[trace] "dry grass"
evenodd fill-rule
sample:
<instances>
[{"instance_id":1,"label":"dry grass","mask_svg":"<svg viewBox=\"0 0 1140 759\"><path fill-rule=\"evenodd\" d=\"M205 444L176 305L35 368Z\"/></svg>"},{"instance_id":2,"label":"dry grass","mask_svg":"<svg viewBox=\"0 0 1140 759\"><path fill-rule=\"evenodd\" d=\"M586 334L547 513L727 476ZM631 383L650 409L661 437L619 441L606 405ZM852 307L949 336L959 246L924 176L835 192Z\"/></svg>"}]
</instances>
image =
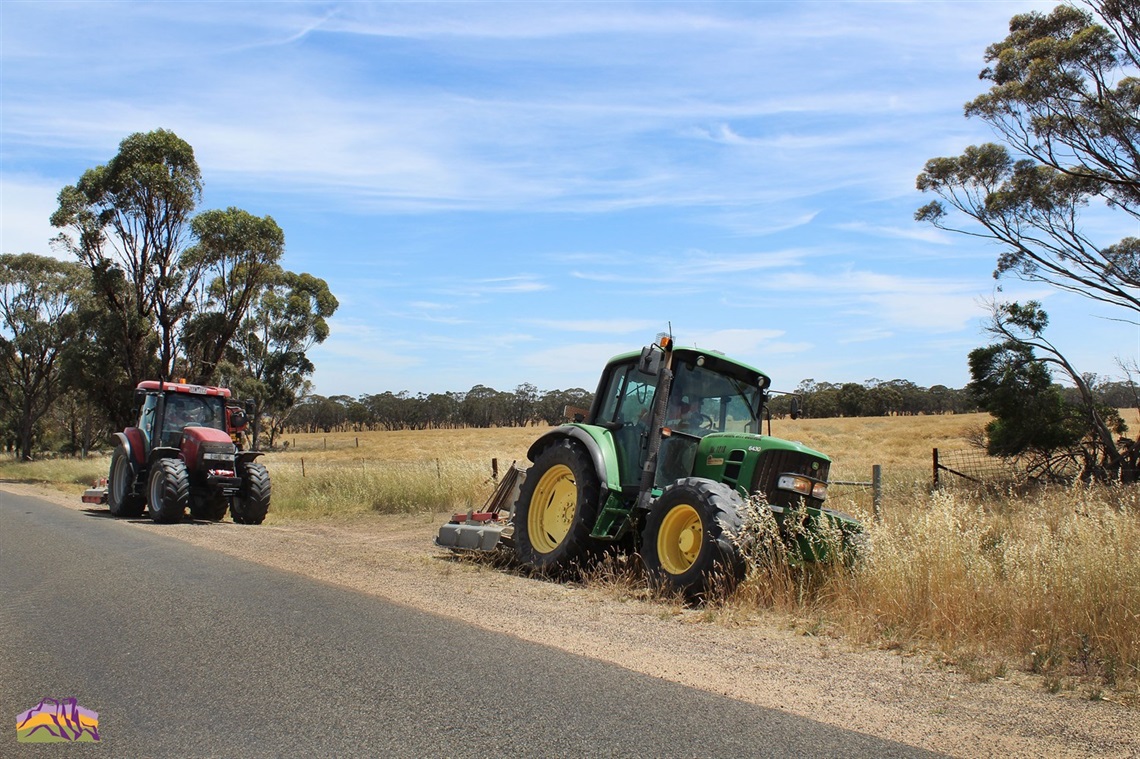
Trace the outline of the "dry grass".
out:
<instances>
[{"instance_id":1,"label":"dry grass","mask_svg":"<svg viewBox=\"0 0 1140 759\"><path fill-rule=\"evenodd\" d=\"M68 458L39 460L30 462L18 462L8 458L0 459L0 481L46 484L66 492L80 492L91 485L99 478L108 476L110 456L93 456L85 459L72 459Z\"/></svg>"},{"instance_id":2,"label":"dry grass","mask_svg":"<svg viewBox=\"0 0 1140 759\"><path fill-rule=\"evenodd\" d=\"M1140 490L1057 488L1032 492L976 493L960 485L932 494L931 448L963 449L989 419L983 415L775 421L771 433L821 449L833 458L833 480L869 480L873 464L883 465L885 490L882 522L870 521L871 492L857 487L832 488L832 505L865 519L873 548L855 567L803 565L778 552L757 556L747 581L735 591L706 605L709 621L732 620L767 609L788 615L804 634L841 633L874 645L928 651L977 681L1005 675L1011 668L1040 673L1048 690L1071 690L1089 698L1135 699L1140 678ZM356 512L449 512L480 505L491 491L490 460L497 457L502 470L519 459L544 428L288 435L289 449L265 456L275 486L271 519L310 518ZM105 459L0 464L0 479L59 483L76 491L107 470ZM651 597L634 565L612 561L583 574L586 583L622 597ZM1125 416L1134 429L1139 423L1133 410ZM665 611L677 602L661 599Z\"/></svg>"}]
</instances>

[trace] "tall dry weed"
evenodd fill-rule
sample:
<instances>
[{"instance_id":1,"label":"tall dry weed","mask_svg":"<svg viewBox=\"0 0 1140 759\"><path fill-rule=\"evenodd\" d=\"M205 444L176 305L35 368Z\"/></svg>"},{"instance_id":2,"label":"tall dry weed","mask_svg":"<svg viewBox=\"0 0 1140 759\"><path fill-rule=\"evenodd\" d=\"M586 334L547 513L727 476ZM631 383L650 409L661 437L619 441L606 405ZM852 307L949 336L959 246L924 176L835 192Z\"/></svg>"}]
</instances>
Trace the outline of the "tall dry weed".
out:
<instances>
[{"instance_id":1,"label":"tall dry weed","mask_svg":"<svg viewBox=\"0 0 1140 759\"><path fill-rule=\"evenodd\" d=\"M1140 674L1140 517L1135 504L1122 506L1119 489L1051 489L1014 500L985 499L952 493L933 493L908 516L868 528L874 548L858 568L846 593L833 597L834 613L845 618L849 627L890 645L934 646L950 656L971 658L1006 657L1038 672L1065 671L1113 682L1121 676L1134 681Z\"/></svg>"}]
</instances>

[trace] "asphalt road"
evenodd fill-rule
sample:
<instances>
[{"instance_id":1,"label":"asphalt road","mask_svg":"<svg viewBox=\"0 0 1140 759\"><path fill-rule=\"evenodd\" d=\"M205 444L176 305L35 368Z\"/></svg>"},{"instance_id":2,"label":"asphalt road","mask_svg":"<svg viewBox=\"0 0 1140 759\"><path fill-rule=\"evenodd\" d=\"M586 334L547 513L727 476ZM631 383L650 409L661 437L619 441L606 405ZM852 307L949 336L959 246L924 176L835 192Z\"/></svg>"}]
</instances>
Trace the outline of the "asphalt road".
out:
<instances>
[{"instance_id":1,"label":"asphalt road","mask_svg":"<svg viewBox=\"0 0 1140 759\"><path fill-rule=\"evenodd\" d=\"M611 756L794 757L921 756L921 751L699 691L386 602L376 598L215 553L117 521L0 491L0 712L10 727L0 733L0 756L186 757L522 757ZM72 697L99 714L100 744L17 744L14 717L46 697Z\"/></svg>"}]
</instances>

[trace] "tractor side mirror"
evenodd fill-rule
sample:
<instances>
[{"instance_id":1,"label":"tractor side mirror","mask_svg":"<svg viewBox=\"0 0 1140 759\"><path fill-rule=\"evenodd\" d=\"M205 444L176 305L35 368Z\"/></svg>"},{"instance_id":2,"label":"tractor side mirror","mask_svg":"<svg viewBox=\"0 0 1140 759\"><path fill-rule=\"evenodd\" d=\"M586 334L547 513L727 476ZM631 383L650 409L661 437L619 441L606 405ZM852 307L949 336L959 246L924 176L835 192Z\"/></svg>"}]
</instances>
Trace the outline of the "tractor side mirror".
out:
<instances>
[{"instance_id":1,"label":"tractor side mirror","mask_svg":"<svg viewBox=\"0 0 1140 759\"><path fill-rule=\"evenodd\" d=\"M140 388L136 388L134 392L134 402L135 406L141 406L145 401L146 395L146 391Z\"/></svg>"},{"instance_id":2,"label":"tractor side mirror","mask_svg":"<svg viewBox=\"0 0 1140 759\"><path fill-rule=\"evenodd\" d=\"M638 364L638 369L641 373L656 376L660 371L662 362L663 352L654 345L643 347Z\"/></svg>"},{"instance_id":3,"label":"tractor side mirror","mask_svg":"<svg viewBox=\"0 0 1140 759\"><path fill-rule=\"evenodd\" d=\"M800 417L802 412L798 396L792 396L790 400L790 416L794 421Z\"/></svg>"},{"instance_id":4,"label":"tractor side mirror","mask_svg":"<svg viewBox=\"0 0 1140 759\"><path fill-rule=\"evenodd\" d=\"M246 415L250 417L254 416L255 405L255 401L252 399L246 399L244 402L244 407Z\"/></svg>"}]
</instances>

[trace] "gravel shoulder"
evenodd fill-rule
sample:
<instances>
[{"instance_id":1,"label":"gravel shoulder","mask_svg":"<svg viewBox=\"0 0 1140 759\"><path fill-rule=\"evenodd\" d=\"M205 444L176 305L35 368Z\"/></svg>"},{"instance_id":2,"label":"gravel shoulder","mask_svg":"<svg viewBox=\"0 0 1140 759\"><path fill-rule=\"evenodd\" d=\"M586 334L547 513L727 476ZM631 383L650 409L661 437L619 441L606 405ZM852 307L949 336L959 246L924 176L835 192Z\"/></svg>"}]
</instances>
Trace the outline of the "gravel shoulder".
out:
<instances>
[{"instance_id":1,"label":"gravel shoulder","mask_svg":"<svg viewBox=\"0 0 1140 759\"><path fill-rule=\"evenodd\" d=\"M148 530L237 557L355 590L477 626L767 708L777 709L832 725L960 757L1140 756L1140 712L1109 700L1091 701L1077 693L1046 694L1039 678L1020 673L978 684L961 674L934 665L925 657L853 647L840 639L802 635L777 618L737 618L624 596L619 592L525 578L476 562L460 561L431 543L443 517L423 516L373 516L321 522L296 521L247 527L228 522L157 525L141 520L123 521L123 528ZM88 507L76 497L38 486L0 482L0 500L6 491L40 497L59 506L110 518L105 507ZM478 652L457 651L455 656L479 656Z\"/></svg>"}]
</instances>

